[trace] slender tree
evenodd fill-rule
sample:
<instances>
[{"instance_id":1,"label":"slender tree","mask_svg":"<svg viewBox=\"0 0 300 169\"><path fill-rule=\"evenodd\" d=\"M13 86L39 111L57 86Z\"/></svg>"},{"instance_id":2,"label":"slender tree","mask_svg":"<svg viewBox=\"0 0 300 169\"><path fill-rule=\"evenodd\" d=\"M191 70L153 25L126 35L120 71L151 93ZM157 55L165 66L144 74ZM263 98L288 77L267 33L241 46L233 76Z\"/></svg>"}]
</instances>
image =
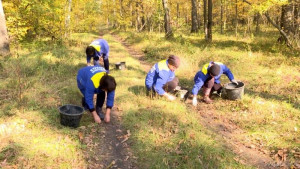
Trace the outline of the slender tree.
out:
<instances>
[{"instance_id":1,"label":"slender tree","mask_svg":"<svg viewBox=\"0 0 300 169\"><path fill-rule=\"evenodd\" d=\"M201 26L201 18L200 14L201 8L201 0L198 0L197 4L198 8L198 9L197 15L198 13L197 17L198 25L198 30L200 30Z\"/></svg>"},{"instance_id":2,"label":"slender tree","mask_svg":"<svg viewBox=\"0 0 300 169\"><path fill-rule=\"evenodd\" d=\"M260 25L259 24L261 15L259 15L261 14L257 12L255 16L256 30L255 32L257 33L260 32Z\"/></svg>"},{"instance_id":3,"label":"slender tree","mask_svg":"<svg viewBox=\"0 0 300 169\"><path fill-rule=\"evenodd\" d=\"M207 41L210 42L212 41L212 11L213 7L212 0L208 0L208 19L207 26L207 30L208 34L207 32L208 38L207 36Z\"/></svg>"},{"instance_id":4,"label":"slender tree","mask_svg":"<svg viewBox=\"0 0 300 169\"><path fill-rule=\"evenodd\" d=\"M68 37L70 34L70 27L71 13L72 0L67 0L67 14L65 22L65 29L66 27L65 32L65 37Z\"/></svg>"},{"instance_id":5,"label":"slender tree","mask_svg":"<svg viewBox=\"0 0 300 169\"><path fill-rule=\"evenodd\" d=\"M2 0L0 0L0 29L1 33L0 42L0 55L2 56L6 56L10 54L9 41L8 34L7 30L5 17L3 8L2 4Z\"/></svg>"},{"instance_id":6,"label":"slender tree","mask_svg":"<svg viewBox=\"0 0 300 169\"><path fill-rule=\"evenodd\" d=\"M164 11L165 12L164 17L164 21L165 33L165 37L168 39L173 37L174 36L172 30L171 24L170 21L170 17L168 5L168 1L166 0L162 0Z\"/></svg>"},{"instance_id":7,"label":"slender tree","mask_svg":"<svg viewBox=\"0 0 300 169\"><path fill-rule=\"evenodd\" d=\"M203 0L203 16L204 20L203 24L204 22L204 28L205 38L207 41L208 37L207 22L207 0Z\"/></svg>"},{"instance_id":8,"label":"slender tree","mask_svg":"<svg viewBox=\"0 0 300 169\"><path fill-rule=\"evenodd\" d=\"M196 0L191 0L192 8L191 13L192 19L192 23L191 32L193 33L198 32L198 27L197 12L197 6L196 2L197 4Z\"/></svg>"},{"instance_id":9,"label":"slender tree","mask_svg":"<svg viewBox=\"0 0 300 169\"><path fill-rule=\"evenodd\" d=\"M235 21L234 19L235 27L235 35L237 38L238 28L238 4L237 0L235 0Z\"/></svg>"},{"instance_id":10,"label":"slender tree","mask_svg":"<svg viewBox=\"0 0 300 169\"><path fill-rule=\"evenodd\" d=\"M224 21L223 21L224 7L223 0L221 0L221 4L220 17L221 21L220 28L220 33L223 34L223 27Z\"/></svg>"}]
</instances>

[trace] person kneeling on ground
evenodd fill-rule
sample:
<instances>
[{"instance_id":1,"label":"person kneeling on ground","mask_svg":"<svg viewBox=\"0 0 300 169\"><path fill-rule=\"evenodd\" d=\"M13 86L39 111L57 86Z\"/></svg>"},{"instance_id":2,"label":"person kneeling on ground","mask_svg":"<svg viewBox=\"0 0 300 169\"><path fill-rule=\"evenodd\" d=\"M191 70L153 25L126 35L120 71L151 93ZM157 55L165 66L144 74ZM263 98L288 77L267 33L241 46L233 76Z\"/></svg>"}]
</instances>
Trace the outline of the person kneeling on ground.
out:
<instances>
[{"instance_id":1,"label":"person kneeling on ground","mask_svg":"<svg viewBox=\"0 0 300 169\"><path fill-rule=\"evenodd\" d=\"M108 60L109 54L109 46L106 40L102 39L96 39L98 40L94 40L86 49L87 64L88 66L92 66L91 62L91 58L93 58L94 64L95 65L99 65L99 59L102 59L104 63L104 66L108 74L109 72L109 58Z\"/></svg>"},{"instance_id":2,"label":"person kneeling on ground","mask_svg":"<svg viewBox=\"0 0 300 169\"><path fill-rule=\"evenodd\" d=\"M192 90L193 100L193 105L196 106L197 104L197 94L201 87L203 88L203 101L208 104L212 103L212 101L209 97L215 90L220 95L222 88L221 84L220 83L220 78L222 74L225 74L229 79L232 83L238 84L238 83L234 78L233 74L232 73L228 67L222 63L218 62L211 62L204 65L201 70L197 72L194 78L194 85Z\"/></svg>"},{"instance_id":3,"label":"person kneeling on ground","mask_svg":"<svg viewBox=\"0 0 300 169\"><path fill-rule=\"evenodd\" d=\"M170 100L172 101L176 99L176 97L168 93L174 91L174 90L178 84L179 80L175 76L175 75L174 71L178 68L180 64L180 60L178 56L171 55L167 60L163 60L155 64L148 73L145 80L145 84L148 91L149 92L155 92L159 94L160 96L164 96Z\"/></svg>"},{"instance_id":4,"label":"person kneeling on ground","mask_svg":"<svg viewBox=\"0 0 300 169\"><path fill-rule=\"evenodd\" d=\"M89 109L89 110L92 114L96 123L101 123L101 120L104 120L106 122L110 122L110 116L111 110L114 104L114 99L116 86L116 82L114 78L106 73L106 70L102 67L98 65L94 66L90 66L82 68L78 71L77 80L77 85L84 97L82 99L82 105L85 109ZM102 111L102 107L104 103L106 95L107 92L107 96L105 118ZM93 99L94 94L97 94L96 107L94 106Z\"/></svg>"}]
</instances>

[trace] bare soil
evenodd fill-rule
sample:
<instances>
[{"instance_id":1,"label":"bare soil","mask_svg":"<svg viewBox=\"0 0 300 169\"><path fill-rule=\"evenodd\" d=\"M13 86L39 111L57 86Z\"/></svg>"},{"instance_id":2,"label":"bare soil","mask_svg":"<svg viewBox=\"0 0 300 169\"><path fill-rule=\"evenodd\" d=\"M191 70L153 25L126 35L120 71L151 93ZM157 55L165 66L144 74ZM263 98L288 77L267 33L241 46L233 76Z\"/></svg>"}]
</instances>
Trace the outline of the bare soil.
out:
<instances>
[{"instance_id":1,"label":"bare soil","mask_svg":"<svg viewBox=\"0 0 300 169\"><path fill-rule=\"evenodd\" d=\"M111 112L111 122L106 124L103 120L100 125L96 124L93 124L87 127L80 127L79 137L82 142L87 146L84 150L85 157L88 162L88 169L100 169L104 168L106 169L110 168L115 169L133 169L137 168L136 159L133 155L130 148L130 144L128 140L130 136L130 131L125 131L121 124L121 116L116 105Z\"/></svg>"}]
</instances>

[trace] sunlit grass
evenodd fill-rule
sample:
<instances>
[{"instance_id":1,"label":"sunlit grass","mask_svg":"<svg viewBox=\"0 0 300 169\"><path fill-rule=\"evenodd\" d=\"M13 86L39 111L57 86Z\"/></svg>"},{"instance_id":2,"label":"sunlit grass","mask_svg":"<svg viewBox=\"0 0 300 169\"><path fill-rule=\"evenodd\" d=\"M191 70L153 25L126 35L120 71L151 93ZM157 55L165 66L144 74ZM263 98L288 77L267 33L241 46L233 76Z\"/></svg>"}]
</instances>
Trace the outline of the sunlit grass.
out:
<instances>
[{"instance_id":1,"label":"sunlit grass","mask_svg":"<svg viewBox=\"0 0 300 169\"><path fill-rule=\"evenodd\" d=\"M76 75L79 68L85 66L86 60L84 52L86 45L99 36L83 33L73 35L69 42L64 45L56 44L47 41L24 44L22 50L14 51L12 57L0 60L0 95L1 99L0 106L0 157L1 161L8 159L4 167L31 168L45 168L45 164L50 168L86 168L86 162L82 153L82 145L78 139L78 131L60 125L58 107L64 104L81 104L81 96L76 84ZM214 108L217 113L231 120L242 129L246 131L243 136L256 140L261 140L268 149L274 149L299 147L299 121L300 117L299 108L299 58L297 54L277 45L271 41L277 38L263 36L238 38L231 36L220 35L214 36L214 43L207 45L201 36L195 35L176 35L172 41L163 40L164 34L154 33L128 33L120 32L120 36L132 43L139 49L145 52L146 60L150 65L173 54L180 56L182 61L181 66L176 73L180 79L182 86L192 88L194 74L201 68L203 64L211 60L221 61L230 67L236 78L246 83L244 100L238 101L215 100ZM116 78L117 85L115 109L121 111L123 126L131 132L130 141L141 168L194 168L199 165L203 168L249 168L233 160L236 156L223 145L224 140L198 123L199 114L179 100L172 103L163 98L150 99L145 93L144 80L147 72L145 67L136 59L131 57L123 46L109 35L103 36L109 42L111 50L110 57L111 74ZM127 70L119 71L114 68L114 62L126 61ZM86 112L82 118L81 125L87 125L93 123L92 119ZM223 83L229 82L227 78L222 77Z\"/></svg>"},{"instance_id":2,"label":"sunlit grass","mask_svg":"<svg viewBox=\"0 0 300 169\"><path fill-rule=\"evenodd\" d=\"M214 34L212 44L206 44L202 37L191 35L175 35L174 41L168 41L164 40L162 34L143 34L127 33L121 32L120 35L129 40L139 48L143 50L147 49L146 55L152 63L157 59L157 55L167 58L168 55L173 54L180 56L183 62L182 66L178 69L176 73L179 77L182 85L191 89L193 84L193 78L195 74L206 62L212 61L219 61L225 63L231 70L237 79L242 80L245 84L245 95L243 101L227 101L219 99L215 101L215 112L233 121L246 132L245 136L250 136L254 140L258 138L263 140L265 147L271 150L285 148L293 149L299 146L299 140L300 108L299 103L300 83L299 62L300 64L299 51L294 51L282 46L276 44L276 32L266 32L257 36L237 38L233 36ZM223 84L228 82L227 77L222 77ZM150 39L141 41L134 39Z\"/></svg>"},{"instance_id":3,"label":"sunlit grass","mask_svg":"<svg viewBox=\"0 0 300 169\"><path fill-rule=\"evenodd\" d=\"M154 100L146 96L144 84L145 77L147 73L144 67L140 65L139 61L133 58L123 57L126 52L121 46L118 52L112 51L111 54L113 62L120 61L126 61L127 69L122 71L114 70L111 71L112 75L116 77L117 82L116 99L116 108L122 112L123 125L130 130L131 134L132 147L136 153L141 166L144 168L194 168L195 166L207 168L213 167L222 168L247 168L234 160L234 154L226 150L220 142L215 140L215 137L210 135L208 131L201 126L197 120L198 114L191 110L182 102L178 100L172 103L163 98L158 97Z\"/></svg>"}]
</instances>

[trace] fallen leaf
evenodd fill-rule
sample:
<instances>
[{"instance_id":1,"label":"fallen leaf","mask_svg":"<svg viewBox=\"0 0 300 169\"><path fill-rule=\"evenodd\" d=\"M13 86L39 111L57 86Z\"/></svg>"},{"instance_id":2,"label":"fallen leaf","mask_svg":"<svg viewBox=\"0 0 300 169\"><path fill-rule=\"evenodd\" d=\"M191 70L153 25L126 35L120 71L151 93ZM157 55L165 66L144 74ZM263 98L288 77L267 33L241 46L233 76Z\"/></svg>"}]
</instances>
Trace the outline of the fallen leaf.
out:
<instances>
[{"instance_id":1,"label":"fallen leaf","mask_svg":"<svg viewBox=\"0 0 300 169\"><path fill-rule=\"evenodd\" d=\"M82 141L84 137L82 132L79 132L78 134L80 142L81 141Z\"/></svg>"},{"instance_id":2,"label":"fallen leaf","mask_svg":"<svg viewBox=\"0 0 300 169\"><path fill-rule=\"evenodd\" d=\"M123 141L120 142L123 143L129 139L127 136Z\"/></svg>"}]
</instances>

